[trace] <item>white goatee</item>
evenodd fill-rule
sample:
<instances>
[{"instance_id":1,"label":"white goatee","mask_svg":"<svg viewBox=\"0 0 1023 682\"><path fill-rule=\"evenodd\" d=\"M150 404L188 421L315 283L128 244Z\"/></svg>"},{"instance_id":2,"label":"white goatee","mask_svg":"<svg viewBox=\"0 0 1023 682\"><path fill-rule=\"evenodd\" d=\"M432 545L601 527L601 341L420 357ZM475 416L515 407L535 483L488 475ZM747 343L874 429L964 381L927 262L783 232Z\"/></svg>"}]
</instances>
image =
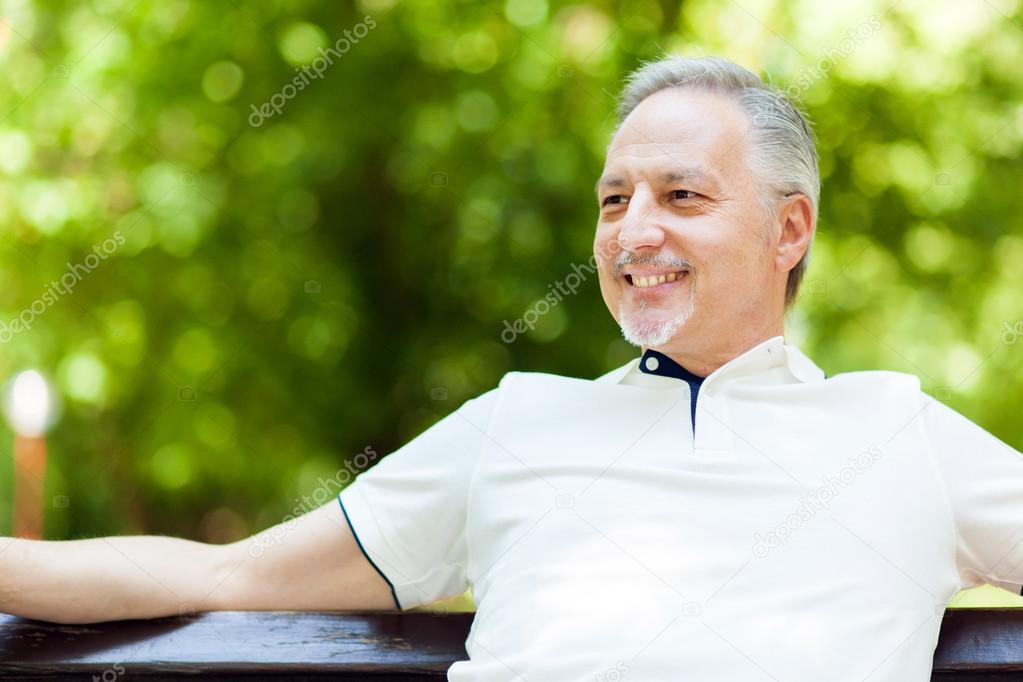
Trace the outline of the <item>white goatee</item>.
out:
<instances>
[{"instance_id":1,"label":"white goatee","mask_svg":"<svg viewBox=\"0 0 1023 682\"><path fill-rule=\"evenodd\" d=\"M656 348L664 345L673 339L678 330L691 318L695 308L695 277L690 284L691 293L688 307L674 318L650 322L637 319L643 317L643 311L647 308L646 301L640 301L640 310L636 312L628 310L623 301L619 303L619 313L618 317L623 336L627 342L637 347Z\"/></svg>"}]
</instances>

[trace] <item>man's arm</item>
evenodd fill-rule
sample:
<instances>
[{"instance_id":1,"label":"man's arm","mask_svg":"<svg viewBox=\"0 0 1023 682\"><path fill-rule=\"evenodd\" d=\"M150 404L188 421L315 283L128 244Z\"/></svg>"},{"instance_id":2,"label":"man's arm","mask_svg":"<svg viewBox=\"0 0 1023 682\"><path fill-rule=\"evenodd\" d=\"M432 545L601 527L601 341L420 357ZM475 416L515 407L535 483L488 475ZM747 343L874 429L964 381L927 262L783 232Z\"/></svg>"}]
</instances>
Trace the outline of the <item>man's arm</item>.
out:
<instances>
[{"instance_id":1,"label":"man's arm","mask_svg":"<svg viewBox=\"0 0 1023 682\"><path fill-rule=\"evenodd\" d=\"M223 546L161 536L127 536L61 541L46 541L0 538L0 612L61 623L84 623L135 618L151 618L191 611L236 610L396 610L389 585L363 555L335 499L319 508L252 537Z\"/></svg>"},{"instance_id":2,"label":"man's arm","mask_svg":"<svg viewBox=\"0 0 1023 682\"><path fill-rule=\"evenodd\" d=\"M922 425L926 443L948 497L956 547L955 560L962 588L974 587L987 583L1019 594L1023 585L1023 454L953 409L923 393Z\"/></svg>"}]
</instances>

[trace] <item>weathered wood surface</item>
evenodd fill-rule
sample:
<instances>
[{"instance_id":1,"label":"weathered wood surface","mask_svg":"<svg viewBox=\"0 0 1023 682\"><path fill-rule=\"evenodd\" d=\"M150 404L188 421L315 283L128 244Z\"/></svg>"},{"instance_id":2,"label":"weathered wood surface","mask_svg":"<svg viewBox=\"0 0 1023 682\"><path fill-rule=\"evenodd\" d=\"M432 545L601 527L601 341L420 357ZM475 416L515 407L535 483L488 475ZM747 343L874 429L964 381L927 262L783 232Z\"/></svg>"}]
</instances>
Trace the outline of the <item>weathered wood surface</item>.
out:
<instances>
[{"instance_id":1,"label":"weathered wood surface","mask_svg":"<svg viewBox=\"0 0 1023 682\"><path fill-rule=\"evenodd\" d=\"M154 680L186 677L243 680L274 678L293 680L443 680L451 662L466 659L464 644L473 614L242 612L218 612L150 620L124 621L87 625L61 625L0 615L0 676L4 679L94 679L111 682L124 678ZM973 609L947 611L935 655L933 680L983 682L1023 680L1023 609Z\"/></svg>"},{"instance_id":2,"label":"weathered wood surface","mask_svg":"<svg viewBox=\"0 0 1023 682\"><path fill-rule=\"evenodd\" d=\"M932 681L978 682L1004 682L1010 680L1023 681L1023 609L954 609L946 611L942 623L941 633L934 657Z\"/></svg>"},{"instance_id":3,"label":"weathered wood surface","mask_svg":"<svg viewBox=\"0 0 1023 682\"><path fill-rule=\"evenodd\" d=\"M105 682L143 678L151 680L186 676L255 681L272 675L281 679L388 680L444 680L446 670L453 661L466 658L464 643L473 614L381 613L223 612L215 612L150 620L121 621L86 625L62 625L0 615L0 679L57 678L85 680L96 674Z\"/></svg>"}]
</instances>

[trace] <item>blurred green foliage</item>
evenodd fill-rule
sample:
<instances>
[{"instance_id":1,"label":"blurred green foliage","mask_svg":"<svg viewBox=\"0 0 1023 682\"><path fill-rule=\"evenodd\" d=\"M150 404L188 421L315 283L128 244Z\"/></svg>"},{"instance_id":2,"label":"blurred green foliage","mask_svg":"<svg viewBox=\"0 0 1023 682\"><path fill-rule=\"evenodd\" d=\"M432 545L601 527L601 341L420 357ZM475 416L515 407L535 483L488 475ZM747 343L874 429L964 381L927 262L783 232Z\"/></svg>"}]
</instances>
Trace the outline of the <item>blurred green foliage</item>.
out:
<instances>
[{"instance_id":1,"label":"blurred green foliage","mask_svg":"<svg viewBox=\"0 0 1023 682\"><path fill-rule=\"evenodd\" d=\"M926 387L1019 450L1022 347L1006 331L1022 328L1023 238L1019 207L1023 40L1018 2L742 2L640 0L575 4L530 0L498 2L220 2L105 0L0 3L0 320L7 324L30 311L31 328L0 338L0 379L32 366L50 374L63 397L64 413L49 439L47 538L148 531L225 542L279 522L367 445L385 455L514 368L592 377L631 358L591 279L512 345L500 333L593 252L594 194L622 75L666 51L722 54L763 73L798 96L819 134L823 187L819 230L801 300L788 319L787 333L829 373L882 367L918 374ZM54 282L118 235L124 240L52 304L32 309ZM10 532L11 457L0 463L0 531ZM315 79L307 70L344 36L348 46Z\"/></svg>"}]
</instances>

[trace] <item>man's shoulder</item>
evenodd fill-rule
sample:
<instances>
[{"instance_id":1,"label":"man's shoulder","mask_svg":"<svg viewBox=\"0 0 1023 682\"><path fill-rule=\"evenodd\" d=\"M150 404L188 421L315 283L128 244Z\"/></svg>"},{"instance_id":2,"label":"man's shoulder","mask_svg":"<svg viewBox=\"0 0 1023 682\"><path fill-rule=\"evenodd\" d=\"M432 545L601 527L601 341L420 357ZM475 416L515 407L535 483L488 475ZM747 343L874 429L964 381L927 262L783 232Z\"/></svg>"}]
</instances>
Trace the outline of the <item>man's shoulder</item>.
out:
<instances>
[{"instance_id":1,"label":"man's shoulder","mask_svg":"<svg viewBox=\"0 0 1023 682\"><path fill-rule=\"evenodd\" d=\"M865 409L900 412L917 410L925 398L920 378L914 374L889 370L860 370L840 373L827 377L823 384L826 390L820 397L827 401L836 401L843 404L860 403Z\"/></svg>"},{"instance_id":2,"label":"man's shoulder","mask_svg":"<svg viewBox=\"0 0 1023 682\"><path fill-rule=\"evenodd\" d=\"M637 357L624 364L594 379L593 381L604 383L616 384L620 383L623 378L638 365L641 358Z\"/></svg>"},{"instance_id":3,"label":"man's shoulder","mask_svg":"<svg viewBox=\"0 0 1023 682\"><path fill-rule=\"evenodd\" d=\"M577 397L592 394L595 386L612 386L618 384L628 371L638 363L638 358L593 379L535 371L509 371L502 376L497 386L463 402L456 411L469 418L475 424L484 424L502 401L510 399L520 403L524 398L529 402L541 403L546 398L557 400L573 394Z\"/></svg>"},{"instance_id":4,"label":"man's shoulder","mask_svg":"<svg viewBox=\"0 0 1023 682\"><path fill-rule=\"evenodd\" d=\"M544 384L555 385L560 385L568 387L581 387L597 383L602 384L618 384L625 375L638 363L639 359L635 358L624 364L594 378L577 377L546 372L532 371L509 371L500 379L499 388L511 384L527 383L540 385Z\"/></svg>"},{"instance_id":5,"label":"man's shoulder","mask_svg":"<svg viewBox=\"0 0 1023 682\"><path fill-rule=\"evenodd\" d=\"M858 370L839 373L828 377L826 381L835 383L831 384L837 387L842 385L851 386L889 386L907 389L919 390L921 386L920 378L914 374L890 370Z\"/></svg>"}]
</instances>

